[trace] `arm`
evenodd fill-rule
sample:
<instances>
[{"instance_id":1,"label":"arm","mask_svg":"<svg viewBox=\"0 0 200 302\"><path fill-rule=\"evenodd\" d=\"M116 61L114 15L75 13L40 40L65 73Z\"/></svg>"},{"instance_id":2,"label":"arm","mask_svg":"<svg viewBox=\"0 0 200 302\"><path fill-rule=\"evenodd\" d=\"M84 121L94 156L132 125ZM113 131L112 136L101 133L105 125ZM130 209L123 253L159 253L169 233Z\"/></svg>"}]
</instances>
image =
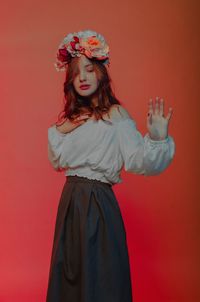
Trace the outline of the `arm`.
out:
<instances>
[{"instance_id":1,"label":"arm","mask_svg":"<svg viewBox=\"0 0 200 302\"><path fill-rule=\"evenodd\" d=\"M150 175L155 175L160 173L166 169L169 165L174 157L175 149L175 145L174 141L172 137L168 135L163 139L152 139L149 132L143 137L137 129L136 124L127 110L120 105L118 105L114 107L113 106L112 115L115 119L118 119L117 132L119 138L119 142L120 150L124 163L125 171L132 172L137 174Z\"/></svg>"},{"instance_id":2,"label":"arm","mask_svg":"<svg viewBox=\"0 0 200 302\"><path fill-rule=\"evenodd\" d=\"M138 174L150 175L154 175L159 174L167 168L171 162L174 156L175 150L175 145L174 141L172 137L168 135L167 139L159 140L152 140L148 132L143 138L140 132L137 130L136 125L133 119L126 119L118 123L118 130L120 149L124 164L125 171L127 171Z\"/></svg>"},{"instance_id":3,"label":"arm","mask_svg":"<svg viewBox=\"0 0 200 302\"><path fill-rule=\"evenodd\" d=\"M48 128L48 158L51 164L56 171L61 171L62 169L59 164L59 160L61 155L62 149L63 144L65 139L67 135L67 133L63 133L59 131L57 126L56 128L56 125L54 125Z\"/></svg>"},{"instance_id":4,"label":"arm","mask_svg":"<svg viewBox=\"0 0 200 302\"><path fill-rule=\"evenodd\" d=\"M65 152L64 148L64 144L69 139L70 133L76 128L82 125L89 118L90 114L84 114L84 115L74 118L73 122L72 122L68 119L67 119L60 125L59 126L55 124L52 126L48 128L48 158L53 167L56 171L61 171L66 169L67 168L67 164L62 163L61 158L62 153Z\"/></svg>"}]
</instances>

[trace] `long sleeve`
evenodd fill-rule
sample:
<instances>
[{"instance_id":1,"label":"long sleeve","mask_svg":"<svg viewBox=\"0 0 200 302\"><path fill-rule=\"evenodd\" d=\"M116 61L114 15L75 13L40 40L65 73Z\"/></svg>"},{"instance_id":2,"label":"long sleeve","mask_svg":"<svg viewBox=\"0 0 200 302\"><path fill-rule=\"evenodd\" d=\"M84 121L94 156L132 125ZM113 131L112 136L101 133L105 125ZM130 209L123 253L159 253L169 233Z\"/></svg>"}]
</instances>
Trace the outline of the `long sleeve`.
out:
<instances>
[{"instance_id":1,"label":"long sleeve","mask_svg":"<svg viewBox=\"0 0 200 302\"><path fill-rule=\"evenodd\" d=\"M118 123L118 133L119 137L120 149L124 164L125 171L136 173L136 174L153 175L159 174L167 168L171 162L174 156L175 150L175 145L174 141L172 137L168 135L166 139L158 141L153 140L150 138L148 133L143 137L136 127L136 124L132 118L126 118Z\"/></svg>"},{"instance_id":2,"label":"long sleeve","mask_svg":"<svg viewBox=\"0 0 200 302\"><path fill-rule=\"evenodd\" d=\"M59 162L61 155L62 151L62 147L64 142L67 135L67 134L62 133L58 130L56 129L56 125L54 125L48 128L48 158L50 162L55 170L59 171L61 167Z\"/></svg>"}]
</instances>

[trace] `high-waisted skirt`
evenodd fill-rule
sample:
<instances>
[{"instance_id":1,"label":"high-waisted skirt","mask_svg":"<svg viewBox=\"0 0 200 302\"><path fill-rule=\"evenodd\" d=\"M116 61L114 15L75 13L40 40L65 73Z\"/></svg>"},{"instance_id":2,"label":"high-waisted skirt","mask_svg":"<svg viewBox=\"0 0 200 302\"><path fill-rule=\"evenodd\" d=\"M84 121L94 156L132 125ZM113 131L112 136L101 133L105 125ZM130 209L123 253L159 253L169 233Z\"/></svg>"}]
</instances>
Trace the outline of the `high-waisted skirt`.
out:
<instances>
[{"instance_id":1,"label":"high-waisted skirt","mask_svg":"<svg viewBox=\"0 0 200 302\"><path fill-rule=\"evenodd\" d=\"M46 302L132 302L132 292L130 268L125 228L119 206L111 185L100 181L78 176L67 176L58 205L51 258Z\"/></svg>"}]
</instances>

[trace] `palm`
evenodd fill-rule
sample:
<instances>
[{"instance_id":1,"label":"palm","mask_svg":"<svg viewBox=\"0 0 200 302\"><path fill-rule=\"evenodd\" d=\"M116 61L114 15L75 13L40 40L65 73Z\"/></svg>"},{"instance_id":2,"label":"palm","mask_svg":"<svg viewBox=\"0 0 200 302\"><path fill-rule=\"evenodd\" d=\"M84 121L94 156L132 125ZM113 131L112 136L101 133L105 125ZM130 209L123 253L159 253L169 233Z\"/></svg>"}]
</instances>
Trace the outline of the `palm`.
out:
<instances>
[{"instance_id":1,"label":"palm","mask_svg":"<svg viewBox=\"0 0 200 302\"><path fill-rule=\"evenodd\" d=\"M159 103L159 99L157 96L155 104L155 108L153 111L153 104L152 99L150 99L149 104L149 113L147 119L147 127L149 132L150 138L152 138L154 140L161 140L166 138L168 134L168 124L172 114L172 108L169 109L169 112L167 116L165 118L164 115L164 102L161 98Z\"/></svg>"}]
</instances>

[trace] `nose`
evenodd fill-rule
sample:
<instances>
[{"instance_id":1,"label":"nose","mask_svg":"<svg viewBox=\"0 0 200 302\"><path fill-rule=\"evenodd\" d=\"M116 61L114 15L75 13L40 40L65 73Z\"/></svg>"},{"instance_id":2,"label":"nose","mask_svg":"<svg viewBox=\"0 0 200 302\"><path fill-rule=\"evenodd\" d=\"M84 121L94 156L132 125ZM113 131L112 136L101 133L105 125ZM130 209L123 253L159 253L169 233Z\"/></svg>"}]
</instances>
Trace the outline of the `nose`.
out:
<instances>
[{"instance_id":1,"label":"nose","mask_svg":"<svg viewBox=\"0 0 200 302\"><path fill-rule=\"evenodd\" d=\"M87 80L86 79L86 73L83 71L81 71L79 75L79 78L80 82Z\"/></svg>"}]
</instances>

